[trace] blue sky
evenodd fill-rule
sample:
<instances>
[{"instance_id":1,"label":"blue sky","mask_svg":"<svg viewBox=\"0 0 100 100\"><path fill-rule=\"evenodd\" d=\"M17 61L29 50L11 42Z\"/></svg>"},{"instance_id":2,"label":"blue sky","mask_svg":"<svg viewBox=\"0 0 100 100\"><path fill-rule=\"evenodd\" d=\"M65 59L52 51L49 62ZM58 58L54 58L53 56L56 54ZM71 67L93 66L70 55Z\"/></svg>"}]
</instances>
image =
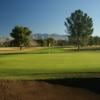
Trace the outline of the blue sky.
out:
<instances>
[{"instance_id":1,"label":"blue sky","mask_svg":"<svg viewBox=\"0 0 100 100\"><path fill-rule=\"evenodd\" d=\"M89 13L87 14L93 18L94 26L94 31L93 35L97 35L100 36L100 10L100 0L0 0L0 36L4 36L9 35L9 34L14 26L19 25L21 25L29 27L33 32L34 33L51 33L66 34L65 31L66 28L65 28L64 24L65 18L70 16L71 13L78 9L80 9L87 13Z\"/></svg>"}]
</instances>

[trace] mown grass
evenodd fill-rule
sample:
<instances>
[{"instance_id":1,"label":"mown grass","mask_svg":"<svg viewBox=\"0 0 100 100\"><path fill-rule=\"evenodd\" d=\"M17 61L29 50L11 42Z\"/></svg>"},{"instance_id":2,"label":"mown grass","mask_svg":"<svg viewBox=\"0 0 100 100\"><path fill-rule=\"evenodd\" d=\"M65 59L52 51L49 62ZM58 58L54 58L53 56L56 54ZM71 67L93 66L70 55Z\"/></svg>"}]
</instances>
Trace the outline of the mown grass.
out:
<instances>
[{"instance_id":1,"label":"mown grass","mask_svg":"<svg viewBox=\"0 0 100 100\"><path fill-rule=\"evenodd\" d=\"M39 50L27 52L23 54L10 54L12 53L6 54L1 54L0 57L0 78L3 79L36 79L53 78L61 78L70 76L71 74L68 73L80 73L79 77L83 73L99 73L100 71L100 52L93 51L91 52L87 51L83 52L72 52L74 51L67 52L67 50L63 48L44 48Z\"/></svg>"}]
</instances>

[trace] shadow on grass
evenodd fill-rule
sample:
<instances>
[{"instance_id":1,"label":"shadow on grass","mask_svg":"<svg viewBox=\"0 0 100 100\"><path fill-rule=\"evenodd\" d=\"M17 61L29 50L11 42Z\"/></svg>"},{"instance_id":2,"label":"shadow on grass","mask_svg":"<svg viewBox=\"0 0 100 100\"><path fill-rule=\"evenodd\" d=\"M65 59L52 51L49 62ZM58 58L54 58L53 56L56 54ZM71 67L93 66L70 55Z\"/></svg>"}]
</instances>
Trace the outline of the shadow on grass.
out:
<instances>
[{"instance_id":1,"label":"shadow on grass","mask_svg":"<svg viewBox=\"0 0 100 100\"><path fill-rule=\"evenodd\" d=\"M52 54L61 53L65 53L63 52L20 52L22 53L18 52L20 53L1 53L0 55L13 55L26 54Z\"/></svg>"},{"instance_id":2,"label":"shadow on grass","mask_svg":"<svg viewBox=\"0 0 100 100\"><path fill-rule=\"evenodd\" d=\"M63 79L52 79L40 80L38 81L43 81L48 83L55 84L59 85L68 86L79 88L81 88L89 90L98 94L100 94L100 78L65 78Z\"/></svg>"}]
</instances>

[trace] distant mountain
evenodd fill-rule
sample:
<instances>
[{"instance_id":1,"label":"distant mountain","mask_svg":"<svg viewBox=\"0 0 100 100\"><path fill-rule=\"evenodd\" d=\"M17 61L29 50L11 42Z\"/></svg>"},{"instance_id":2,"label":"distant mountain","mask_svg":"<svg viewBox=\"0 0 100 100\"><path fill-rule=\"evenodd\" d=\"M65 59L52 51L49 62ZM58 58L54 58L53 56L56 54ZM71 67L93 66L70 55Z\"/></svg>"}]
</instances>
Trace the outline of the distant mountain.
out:
<instances>
[{"instance_id":1,"label":"distant mountain","mask_svg":"<svg viewBox=\"0 0 100 100\"><path fill-rule=\"evenodd\" d=\"M56 40L66 40L67 41L68 40L67 35L62 35L54 33L53 34L41 33L37 33L33 34L33 39L43 39L52 38Z\"/></svg>"}]
</instances>

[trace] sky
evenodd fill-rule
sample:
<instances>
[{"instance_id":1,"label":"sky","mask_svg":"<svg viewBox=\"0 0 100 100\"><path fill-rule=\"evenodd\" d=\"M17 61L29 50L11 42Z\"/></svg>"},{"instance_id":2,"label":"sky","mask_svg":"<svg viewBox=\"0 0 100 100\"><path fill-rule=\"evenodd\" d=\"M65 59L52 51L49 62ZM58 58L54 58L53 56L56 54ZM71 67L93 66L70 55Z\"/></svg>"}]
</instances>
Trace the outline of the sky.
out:
<instances>
[{"instance_id":1,"label":"sky","mask_svg":"<svg viewBox=\"0 0 100 100\"><path fill-rule=\"evenodd\" d=\"M32 29L32 33L47 33L52 34L50 33L66 34L65 31L66 27L64 25L65 18L70 16L70 14L76 10L80 9L85 13L87 13L91 18L92 16L93 20L94 26L93 24L94 30L93 35L97 35L100 36L100 0L0 0L0 36L9 36L9 34L16 25L26 26L26 27L30 28L31 31Z\"/></svg>"}]
</instances>

